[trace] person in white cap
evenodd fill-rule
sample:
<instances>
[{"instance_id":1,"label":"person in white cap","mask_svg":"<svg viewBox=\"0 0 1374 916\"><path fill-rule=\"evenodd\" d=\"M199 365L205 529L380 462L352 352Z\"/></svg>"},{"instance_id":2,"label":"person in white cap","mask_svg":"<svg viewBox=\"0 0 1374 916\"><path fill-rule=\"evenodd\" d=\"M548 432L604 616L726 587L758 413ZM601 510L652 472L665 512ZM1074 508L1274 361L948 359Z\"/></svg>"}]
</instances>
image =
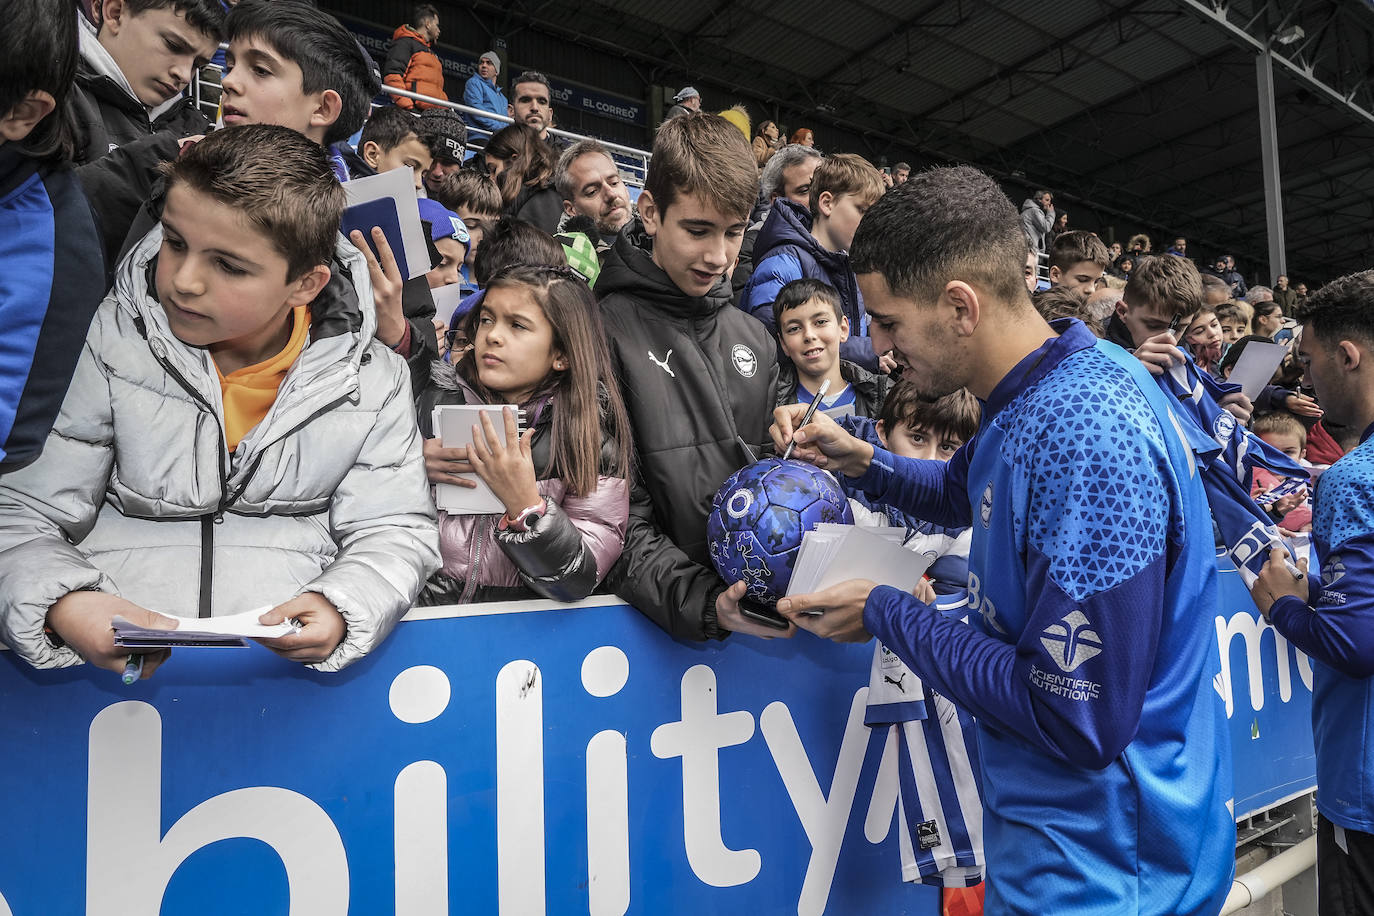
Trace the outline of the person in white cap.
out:
<instances>
[{"instance_id":1,"label":"person in white cap","mask_svg":"<svg viewBox=\"0 0 1374 916\"><path fill-rule=\"evenodd\" d=\"M505 115L509 106L504 94L496 84L496 77L500 74L501 60L495 51L486 51L479 59L476 72L466 81L463 99L465 105L493 113ZM468 114L467 119L471 125L485 131L494 132L506 126L505 121Z\"/></svg>"},{"instance_id":2,"label":"person in white cap","mask_svg":"<svg viewBox=\"0 0 1374 916\"><path fill-rule=\"evenodd\" d=\"M702 103L700 93L693 87L689 86L682 89L673 99L674 104L669 110L667 114L668 119L684 114L700 111Z\"/></svg>"}]
</instances>

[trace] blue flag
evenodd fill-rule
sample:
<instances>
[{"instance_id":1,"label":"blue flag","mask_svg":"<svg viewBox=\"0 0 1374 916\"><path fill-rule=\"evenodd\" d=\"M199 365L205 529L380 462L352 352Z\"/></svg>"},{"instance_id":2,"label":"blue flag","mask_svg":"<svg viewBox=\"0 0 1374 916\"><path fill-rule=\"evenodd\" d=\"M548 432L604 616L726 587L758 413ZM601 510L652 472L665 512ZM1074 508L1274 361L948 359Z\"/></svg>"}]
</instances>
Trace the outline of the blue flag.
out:
<instances>
[{"instance_id":1,"label":"blue flag","mask_svg":"<svg viewBox=\"0 0 1374 916\"><path fill-rule=\"evenodd\" d=\"M1309 477L1304 468L1236 422L1235 417L1219 405L1219 400L1241 387L1216 380L1201 371L1190 358L1155 379L1179 404L1180 431L1195 451L1214 521L1226 550L1248 588L1254 582L1274 546L1288 550L1274 522L1249 495L1255 467L1261 467L1282 478L1305 480Z\"/></svg>"}]
</instances>

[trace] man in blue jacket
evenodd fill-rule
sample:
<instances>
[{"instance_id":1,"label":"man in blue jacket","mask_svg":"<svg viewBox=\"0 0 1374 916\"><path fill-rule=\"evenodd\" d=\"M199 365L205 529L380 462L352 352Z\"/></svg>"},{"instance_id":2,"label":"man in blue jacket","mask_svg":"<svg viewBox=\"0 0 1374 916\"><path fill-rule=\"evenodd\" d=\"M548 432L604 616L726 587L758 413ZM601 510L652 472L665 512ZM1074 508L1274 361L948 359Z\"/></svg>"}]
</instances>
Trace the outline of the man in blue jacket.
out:
<instances>
[{"instance_id":1,"label":"man in blue jacket","mask_svg":"<svg viewBox=\"0 0 1374 916\"><path fill-rule=\"evenodd\" d=\"M506 115L509 105L505 95L496 85L496 77L500 74L501 60L495 51L487 51L479 59L476 73L469 77L465 84L463 99L465 105L498 114ZM505 121L469 114L467 117L471 125L489 132L495 132L508 125Z\"/></svg>"},{"instance_id":2,"label":"man in blue jacket","mask_svg":"<svg viewBox=\"0 0 1374 916\"><path fill-rule=\"evenodd\" d=\"M1320 563L1320 582L1312 582L1302 571L1295 575L1283 561L1282 551L1274 551L1252 588L1252 596L1278 632L1313 659L1313 730L1317 769L1318 911L1325 916L1374 912L1374 748L1367 737L1374 708L1374 440L1374 271L1364 271L1328 283L1296 310L1304 328L1297 354L1325 412L1322 421L1360 432L1360 444L1321 475L1314 498L1313 537Z\"/></svg>"},{"instance_id":3,"label":"man in blue jacket","mask_svg":"<svg viewBox=\"0 0 1374 916\"><path fill-rule=\"evenodd\" d=\"M972 167L928 171L887 194L868 212L853 242L854 262L877 349L892 348L906 378L931 399L965 386L985 404L979 432L946 463L902 458L845 434L826 416L797 431L795 456L853 479L866 493L939 525L972 525L968 584L971 627L949 619L903 591L858 580L779 602L779 611L817 634L846 641L877 637L931 687L977 718L984 783L988 914L1215 914L1229 891L1234 865L1230 751L1222 702L1211 685L1220 665L1213 623L1216 601L1212 524L1197 465L1164 393L1134 357L1068 318L1048 326L1033 308L1023 281L1025 246L1016 211L993 180ZM800 415L793 405L775 411L774 441L786 444Z\"/></svg>"}]
</instances>

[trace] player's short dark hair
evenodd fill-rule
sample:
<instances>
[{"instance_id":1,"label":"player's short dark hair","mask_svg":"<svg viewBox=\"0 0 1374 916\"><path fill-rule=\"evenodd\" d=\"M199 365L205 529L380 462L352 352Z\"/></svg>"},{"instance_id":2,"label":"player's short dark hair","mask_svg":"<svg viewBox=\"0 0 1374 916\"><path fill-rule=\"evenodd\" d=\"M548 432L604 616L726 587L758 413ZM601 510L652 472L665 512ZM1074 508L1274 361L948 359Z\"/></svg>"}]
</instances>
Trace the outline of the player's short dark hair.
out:
<instances>
[{"instance_id":1,"label":"player's short dark hair","mask_svg":"<svg viewBox=\"0 0 1374 916\"><path fill-rule=\"evenodd\" d=\"M56 104L54 111L36 125L18 147L24 153L38 159L70 160L74 154L74 128L68 99L74 82L79 58L75 3L58 0L0 0L0 20L6 24L0 31L0 117L5 116L32 91L43 91L52 96Z\"/></svg>"},{"instance_id":2,"label":"player's short dark hair","mask_svg":"<svg viewBox=\"0 0 1374 916\"><path fill-rule=\"evenodd\" d=\"M829 284L816 278L802 278L787 283L779 291L771 306L775 322L780 330L782 323L782 317L787 310L800 307L813 299L818 299L830 305L833 310L837 321L845 319L841 300L837 290Z\"/></svg>"},{"instance_id":3,"label":"player's short dark hair","mask_svg":"<svg viewBox=\"0 0 1374 916\"><path fill-rule=\"evenodd\" d=\"M217 40L223 37L226 17L224 5L218 0L125 0L125 5L131 13L140 14L150 10L171 8L173 12L184 16L187 23L197 30ZM6 28L11 27L11 23L7 22Z\"/></svg>"},{"instance_id":4,"label":"player's short dark hair","mask_svg":"<svg viewBox=\"0 0 1374 916\"><path fill-rule=\"evenodd\" d=\"M375 142L383 151L392 149L407 141L412 136L421 139L419 119L405 110L392 105L387 105L373 110L363 128L359 141L359 149L368 142Z\"/></svg>"},{"instance_id":5,"label":"player's short dark hair","mask_svg":"<svg viewBox=\"0 0 1374 916\"><path fill-rule=\"evenodd\" d=\"M327 128L323 142L327 146L349 137L361 127L369 112L371 99L381 90L373 63L353 36L337 19L304 0L243 0L229 12L225 24L226 40L258 38L299 67L302 75L302 91L308 95L331 89L341 97L341 111L335 122Z\"/></svg>"},{"instance_id":6,"label":"player's short dark hair","mask_svg":"<svg viewBox=\"0 0 1374 916\"><path fill-rule=\"evenodd\" d=\"M1104 269L1111 264L1111 257L1108 248L1095 233L1082 230L1062 232L1053 241L1049 254L1049 265L1065 271L1082 262L1091 262L1096 266Z\"/></svg>"},{"instance_id":7,"label":"player's short dark hair","mask_svg":"<svg viewBox=\"0 0 1374 916\"><path fill-rule=\"evenodd\" d=\"M902 380L891 388L879 413L878 421L883 423L886 434L890 436L900 427L905 425L926 430L933 435L954 437L966 443L977 430L981 417L981 408L978 401L967 389L961 388L932 401L923 398L921 392L911 383Z\"/></svg>"},{"instance_id":8,"label":"player's short dark hair","mask_svg":"<svg viewBox=\"0 0 1374 916\"><path fill-rule=\"evenodd\" d=\"M851 247L851 265L856 274L878 273L894 294L932 303L951 279L975 284L1011 306L1029 305L1025 279L1026 244L1017 209L989 176L970 166L931 169L915 174L883 195L861 220Z\"/></svg>"},{"instance_id":9,"label":"player's short dark hair","mask_svg":"<svg viewBox=\"0 0 1374 916\"><path fill-rule=\"evenodd\" d=\"M1298 320L1325 342L1334 342L1344 339L1357 338L1366 342L1374 341L1374 270L1366 270L1341 277L1326 284L1308 296L1295 312Z\"/></svg>"}]
</instances>

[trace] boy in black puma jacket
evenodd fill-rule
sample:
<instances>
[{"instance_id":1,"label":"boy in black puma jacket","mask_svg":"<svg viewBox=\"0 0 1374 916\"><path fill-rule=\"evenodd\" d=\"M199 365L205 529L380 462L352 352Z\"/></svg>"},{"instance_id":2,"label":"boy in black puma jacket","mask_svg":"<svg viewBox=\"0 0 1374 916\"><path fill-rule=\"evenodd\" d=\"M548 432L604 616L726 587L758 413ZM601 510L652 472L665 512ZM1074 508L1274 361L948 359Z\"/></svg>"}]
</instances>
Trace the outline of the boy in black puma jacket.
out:
<instances>
[{"instance_id":1,"label":"boy in black puma jacket","mask_svg":"<svg viewBox=\"0 0 1374 916\"><path fill-rule=\"evenodd\" d=\"M659 130L637 218L621 230L596 283L613 361L635 435L637 473L624 552L606 580L612 589L675 637L685 639L721 638L732 630L750 631L759 626L738 616L737 601L707 562L706 521L712 499L723 480L750 460L743 444L758 456L767 442L778 375L775 344L761 323L732 306L729 278L757 191L757 171L750 148L737 128L718 116L693 114L673 119Z\"/></svg>"}]
</instances>

